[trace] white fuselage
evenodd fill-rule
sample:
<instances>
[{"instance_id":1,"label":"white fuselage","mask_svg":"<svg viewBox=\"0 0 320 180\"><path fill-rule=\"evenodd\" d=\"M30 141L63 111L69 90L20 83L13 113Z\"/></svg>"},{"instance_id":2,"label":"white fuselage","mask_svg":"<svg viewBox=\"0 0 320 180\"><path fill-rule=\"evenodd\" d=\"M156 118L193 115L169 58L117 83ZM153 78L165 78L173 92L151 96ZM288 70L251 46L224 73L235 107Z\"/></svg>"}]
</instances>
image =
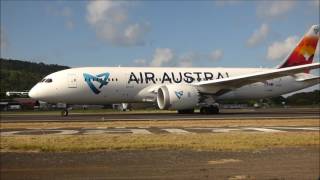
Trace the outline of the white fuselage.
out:
<instances>
[{"instance_id":1,"label":"white fuselage","mask_svg":"<svg viewBox=\"0 0 320 180\"><path fill-rule=\"evenodd\" d=\"M75 68L64 70L49 75L44 79L51 79L53 82L39 82L30 92L30 96L40 100L52 103L56 103L60 102L70 104L99 104L141 102L152 102L156 97L154 90L162 85L175 84L192 84L204 81L213 80L266 71L271 69L257 68L151 68L129 67L89 67L85 68ZM283 77L261 82L251 84L238 88L216 97L216 100L225 99L264 98L277 96L296 91L316 84L319 82L302 82L296 81L296 76L285 76ZM308 76L308 74L301 73L297 76ZM106 83L100 83L107 77Z\"/></svg>"}]
</instances>

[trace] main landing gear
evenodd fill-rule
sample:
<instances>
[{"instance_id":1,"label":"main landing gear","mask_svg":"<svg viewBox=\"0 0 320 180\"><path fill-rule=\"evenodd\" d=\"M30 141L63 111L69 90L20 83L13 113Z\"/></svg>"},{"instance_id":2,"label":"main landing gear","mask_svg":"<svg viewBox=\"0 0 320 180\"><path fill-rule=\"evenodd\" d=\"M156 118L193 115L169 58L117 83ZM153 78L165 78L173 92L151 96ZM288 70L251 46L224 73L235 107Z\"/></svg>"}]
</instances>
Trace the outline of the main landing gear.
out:
<instances>
[{"instance_id":1,"label":"main landing gear","mask_svg":"<svg viewBox=\"0 0 320 180\"><path fill-rule=\"evenodd\" d=\"M193 114L194 113L194 109L187 109L183 110L179 110L177 111L179 115L180 114Z\"/></svg>"},{"instance_id":2,"label":"main landing gear","mask_svg":"<svg viewBox=\"0 0 320 180\"><path fill-rule=\"evenodd\" d=\"M205 106L200 108L200 113L203 114L219 114L219 107L216 105L211 105L209 106Z\"/></svg>"},{"instance_id":3,"label":"main landing gear","mask_svg":"<svg viewBox=\"0 0 320 180\"><path fill-rule=\"evenodd\" d=\"M213 104L215 105L204 106L200 108L200 114L219 114L219 105L217 104ZM178 114L194 114L194 109L185 109L183 110L177 110Z\"/></svg>"},{"instance_id":4,"label":"main landing gear","mask_svg":"<svg viewBox=\"0 0 320 180\"><path fill-rule=\"evenodd\" d=\"M66 106L61 112L61 116L65 117L68 116L69 111L69 107L67 104Z\"/></svg>"}]
</instances>

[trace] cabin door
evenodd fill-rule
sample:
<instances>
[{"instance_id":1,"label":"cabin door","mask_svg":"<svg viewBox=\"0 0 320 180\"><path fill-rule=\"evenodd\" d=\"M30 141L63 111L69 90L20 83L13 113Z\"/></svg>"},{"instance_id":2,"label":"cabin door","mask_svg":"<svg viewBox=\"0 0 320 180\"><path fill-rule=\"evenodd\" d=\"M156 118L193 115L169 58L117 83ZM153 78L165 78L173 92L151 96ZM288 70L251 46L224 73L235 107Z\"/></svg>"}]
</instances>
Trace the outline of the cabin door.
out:
<instances>
[{"instance_id":1,"label":"cabin door","mask_svg":"<svg viewBox=\"0 0 320 180\"><path fill-rule=\"evenodd\" d=\"M68 74L68 88L77 88L77 78L75 74Z\"/></svg>"}]
</instances>

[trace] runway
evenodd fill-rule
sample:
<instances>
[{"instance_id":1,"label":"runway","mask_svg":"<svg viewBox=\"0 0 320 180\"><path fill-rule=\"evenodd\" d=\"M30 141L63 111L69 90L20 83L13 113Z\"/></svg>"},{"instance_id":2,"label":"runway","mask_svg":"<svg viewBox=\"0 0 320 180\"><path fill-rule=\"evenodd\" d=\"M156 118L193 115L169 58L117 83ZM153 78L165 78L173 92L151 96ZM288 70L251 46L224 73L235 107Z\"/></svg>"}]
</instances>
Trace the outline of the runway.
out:
<instances>
[{"instance_id":1,"label":"runway","mask_svg":"<svg viewBox=\"0 0 320 180\"><path fill-rule=\"evenodd\" d=\"M150 134L189 134L212 133L220 133L243 132L257 132L270 133L293 132L315 132L320 131L320 127L291 127L280 126L276 127L217 127L200 127L178 128L172 127L168 128L150 127L145 128L133 127L126 127L110 128L106 127L90 128L42 128L10 129L0 129L0 136L8 136L31 135L67 135L87 135L110 134L142 134L146 135Z\"/></svg>"},{"instance_id":2,"label":"runway","mask_svg":"<svg viewBox=\"0 0 320 180\"><path fill-rule=\"evenodd\" d=\"M155 121L168 120L172 121L177 120L230 120L234 119L239 120L243 119L247 120L252 119L319 119L319 114L320 110L317 108L273 108L270 109L255 109L221 110L221 114L209 115L205 115L197 113L193 114L177 114L173 112L171 113L156 113L152 112L150 113L128 112L104 113L91 114L85 113L70 113L70 115L66 117L62 117L58 114L51 114L33 113L29 114L19 113L9 113L1 114L1 123L12 122L93 122L116 121L140 121L153 120Z\"/></svg>"}]
</instances>

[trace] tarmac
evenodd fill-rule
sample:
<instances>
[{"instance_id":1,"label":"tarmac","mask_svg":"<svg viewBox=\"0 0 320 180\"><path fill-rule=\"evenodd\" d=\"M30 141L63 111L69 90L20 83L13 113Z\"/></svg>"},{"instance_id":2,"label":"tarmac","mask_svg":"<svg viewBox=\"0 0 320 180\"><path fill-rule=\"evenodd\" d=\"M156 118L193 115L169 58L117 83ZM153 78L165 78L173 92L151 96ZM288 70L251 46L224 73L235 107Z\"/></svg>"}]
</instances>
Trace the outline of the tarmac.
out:
<instances>
[{"instance_id":1,"label":"tarmac","mask_svg":"<svg viewBox=\"0 0 320 180\"><path fill-rule=\"evenodd\" d=\"M245 119L243 120L256 119L307 119L319 119L319 108L273 108L271 109L237 109L221 110L221 114L206 115L197 113L193 114L178 114L173 112L171 113L148 113L130 112L108 113L72 113L72 110L69 116L63 117L58 114L54 115L50 114L43 114L41 113L37 114L10 113L1 114L0 123L13 122L92 122L115 121L138 121L153 120L155 121L168 120L172 121L177 120L227 120L234 119L238 120Z\"/></svg>"}]
</instances>

